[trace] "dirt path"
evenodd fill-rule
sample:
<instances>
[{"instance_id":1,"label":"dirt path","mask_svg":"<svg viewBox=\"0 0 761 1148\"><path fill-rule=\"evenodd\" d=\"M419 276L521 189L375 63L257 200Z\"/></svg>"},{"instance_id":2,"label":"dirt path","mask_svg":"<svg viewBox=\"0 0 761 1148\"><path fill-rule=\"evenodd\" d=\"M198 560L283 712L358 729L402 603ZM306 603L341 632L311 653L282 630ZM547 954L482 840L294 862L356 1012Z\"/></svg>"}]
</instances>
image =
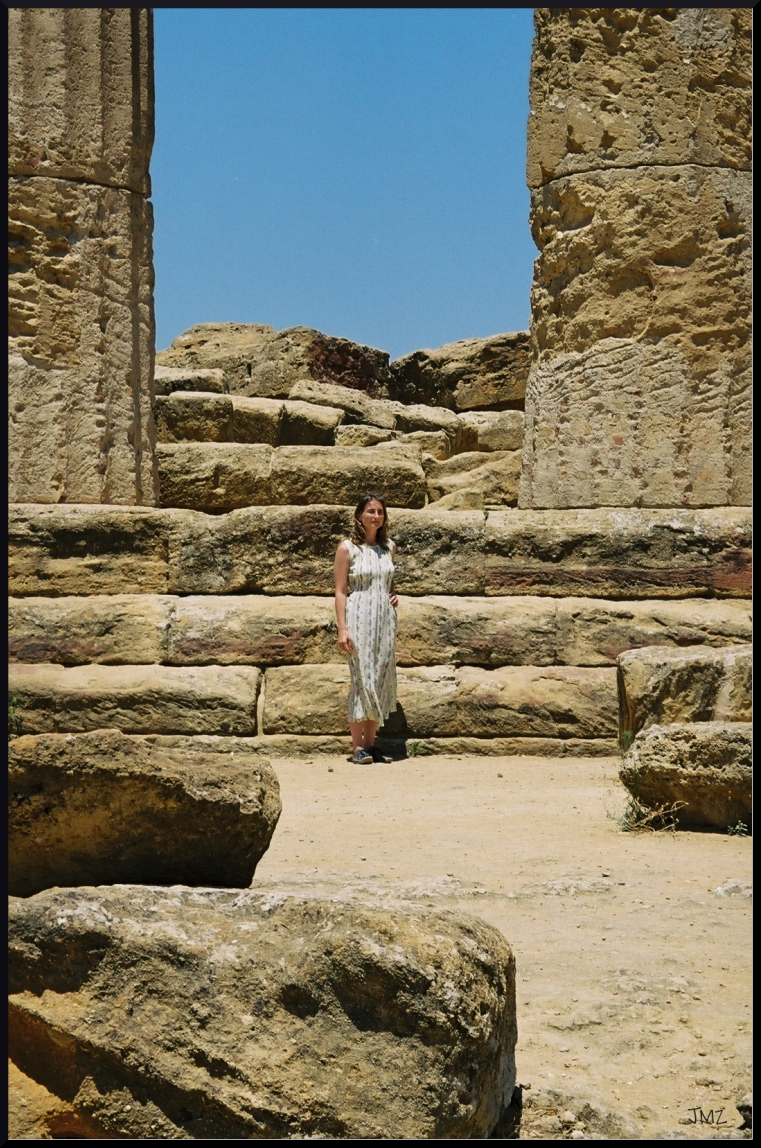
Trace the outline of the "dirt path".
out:
<instances>
[{"instance_id":1,"label":"dirt path","mask_svg":"<svg viewBox=\"0 0 761 1148\"><path fill-rule=\"evenodd\" d=\"M315 882L333 891L364 885L472 912L498 927L514 948L518 972L518 1077L535 1109L525 1112L523 1136L587 1138L594 1122L575 1134L547 1109L548 1090L569 1098L590 1097L598 1109L620 1115L622 1128L646 1138L737 1138L741 1121L733 1103L750 1089L750 840L712 833L623 834L615 821L625 802L614 759L565 761L527 758L419 758L372 768L351 766L344 759L274 760L283 794L284 814L254 882ZM714 891L734 880L740 890L722 897ZM714 1124L693 1124L701 1110Z\"/></svg>"}]
</instances>

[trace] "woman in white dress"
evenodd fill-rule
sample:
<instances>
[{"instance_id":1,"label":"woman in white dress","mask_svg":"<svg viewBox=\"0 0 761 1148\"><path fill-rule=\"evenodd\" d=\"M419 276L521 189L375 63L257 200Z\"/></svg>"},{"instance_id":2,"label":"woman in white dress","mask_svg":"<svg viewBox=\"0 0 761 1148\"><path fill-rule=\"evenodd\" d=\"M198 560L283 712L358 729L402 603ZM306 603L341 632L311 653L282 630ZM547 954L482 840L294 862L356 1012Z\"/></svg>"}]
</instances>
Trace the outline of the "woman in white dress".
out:
<instances>
[{"instance_id":1,"label":"woman in white dress","mask_svg":"<svg viewBox=\"0 0 761 1148\"><path fill-rule=\"evenodd\" d=\"M339 544L335 560L335 598L339 648L348 655L351 678L347 710L352 739L352 762L359 764L387 761L374 745L376 730L397 707L395 650L397 597L393 589L395 545L387 536L387 511L382 497L372 493L361 497L355 511L353 537Z\"/></svg>"}]
</instances>

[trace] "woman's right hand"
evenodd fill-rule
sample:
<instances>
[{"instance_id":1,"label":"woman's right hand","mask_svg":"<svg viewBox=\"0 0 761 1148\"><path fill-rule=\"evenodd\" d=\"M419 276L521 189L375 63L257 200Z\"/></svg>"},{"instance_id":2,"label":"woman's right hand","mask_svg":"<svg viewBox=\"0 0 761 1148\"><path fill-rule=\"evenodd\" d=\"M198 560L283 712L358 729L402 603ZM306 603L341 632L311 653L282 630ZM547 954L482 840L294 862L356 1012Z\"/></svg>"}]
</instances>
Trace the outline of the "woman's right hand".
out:
<instances>
[{"instance_id":1,"label":"woman's right hand","mask_svg":"<svg viewBox=\"0 0 761 1148\"><path fill-rule=\"evenodd\" d=\"M338 644L340 649L343 653L348 655L352 653L354 649L352 641L349 634L348 628L342 626L338 631Z\"/></svg>"}]
</instances>

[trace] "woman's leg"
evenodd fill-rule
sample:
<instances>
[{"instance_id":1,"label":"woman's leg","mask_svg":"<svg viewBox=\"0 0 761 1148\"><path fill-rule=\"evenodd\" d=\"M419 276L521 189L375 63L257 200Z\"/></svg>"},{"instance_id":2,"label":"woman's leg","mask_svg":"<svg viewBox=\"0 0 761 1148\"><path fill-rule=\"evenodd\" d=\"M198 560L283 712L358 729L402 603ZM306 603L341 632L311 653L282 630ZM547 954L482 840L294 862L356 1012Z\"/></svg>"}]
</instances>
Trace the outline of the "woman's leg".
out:
<instances>
[{"instance_id":1,"label":"woman's leg","mask_svg":"<svg viewBox=\"0 0 761 1148\"><path fill-rule=\"evenodd\" d=\"M370 748L374 743L377 726L377 722L366 721L350 723L350 728L352 739L352 747L353 751L359 748Z\"/></svg>"}]
</instances>

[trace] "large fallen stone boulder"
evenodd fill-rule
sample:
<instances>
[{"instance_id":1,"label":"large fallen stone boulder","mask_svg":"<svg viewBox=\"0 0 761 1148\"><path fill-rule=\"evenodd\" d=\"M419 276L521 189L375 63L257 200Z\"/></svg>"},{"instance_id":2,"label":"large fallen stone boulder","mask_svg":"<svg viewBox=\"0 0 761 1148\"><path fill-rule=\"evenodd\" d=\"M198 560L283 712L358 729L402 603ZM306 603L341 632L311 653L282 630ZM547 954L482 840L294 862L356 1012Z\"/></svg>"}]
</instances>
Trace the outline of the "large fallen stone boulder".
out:
<instances>
[{"instance_id":1,"label":"large fallen stone boulder","mask_svg":"<svg viewBox=\"0 0 761 1148\"><path fill-rule=\"evenodd\" d=\"M159 479L160 501L164 506L216 512L257 505L268 505L271 501L270 476L273 448L265 444L239 444L227 442L181 442L173 444L159 444L156 450Z\"/></svg>"},{"instance_id":2,"label":"large fallen stone boulder","mask_svg":"<svg viewBox=\"0 0 761 1148\"><path fill-rule=\"evenodd\" d=\"M209 753L188 737L181 749L157 746L152 739L126 736L117 730L100 730L88 733L23 736L9 743L9 889L12 896L26 897L52 886L126 884L248 887L273 834L281 809L278 781L265 758L243 752L239 743L229 754Z\"/></svg>"},{"instance_id":3,"label":"large fallen stone boulder","mask_svg":"<svg viewBox=\"0 0 761 1148\"><path fill-rule=\"evenodd\" d=\"M105 728L115 728L127 733L166 733L250 735L256 733L256 702L261 679L261 672L254 666L215 666L178 667L147 665L127 666L89 665L66 668L55 665L14 663L9 666L9 693L17 699L16 721L22 733L80 732Z\"/></svg>"},{"instance_id":4,"label":"large fallen stone boulder","mask_svg":"<svg viewBox=\"0 0 761 1148\"><path fill-rule=\"evenodd\" d=\"M336 433L344 417L344 411L338 407L326 406L298 400L285 400L285 417L278 445L305 446L330 446L334 444ZM251 402L258 401L249 399L238 402Z\"/></svg>"},{"instance_id":5,"label":"large fallen stone boulder","mask_svg":"<svg viewBox=\"0 0 761 1148\"><path fill-rule=\"evenodd\" d=\"M717 597L749 598L751 585L751 515L747 508L643 510L503 511L437 511L435 505L421 510L393 509L389 529L398 546L396 586L404 594L520 595L581 596L617 599ZM14 596L116 594L128 592L195 594L332 594L336 545L351 533L353 505L246 508L220 516L186 510L131 507L13 505L9 507L9 589Z\"/></svg>"},{"instance_id":6,"label":"large fallen stone boulder","mask_svg":"<svg viewBox=\"0 0 761 1148\"><path fill-rule=\"evenodd\" d=\"M407 404L417 403L450 408L457 411L514 406L523 401L530 362L530 342L528 332L502 334L480 339L469 339L447 344L435 350L420 350L396 360L390 365L391 379L390 393L393 398Z\"/></svg>"},{"instance_id":7,"label":"large fallen stone boulder","mask_svg":"<svg viewBox=\"0 0 761 1148\"><path fill-rule=\"evenodd\" d=\"M231 393L251 396L286 397L295 382L305 379L363 391L373 396L387 394L389 378L389 355L385 352L305 327L294 327L278 332L270 326L257 324L212 323L196 325L177 337L169 348L156 354L157 364L173 367L206 367L222 369Z\"/></svg>"},{"instance_id":8,"label":"large fallen stone boulder","mask_svg":"<svg viewBox=\"0 0 761 1148\"><path fill-rule=\"evenodd\" d=\"M706 722L651 725L638 734L623 760L619 775L624 785L641 804L652 809L668 808L678 801L686 804L675 813L679 824L727 829L741 822L750 830L752 813L752 725L748 722L705 721Z\"/></svg>"},{"instance_id":9,"label":"large fallen stone boulder","mask_svg":"<svg viewBox=\"0 0 761 1148\"><path fill-rule=\"evenodd\" d=\"M56 889L11 904L11 989L10 1052L19 1068L107 1129L112 1137L134 1139L422 1139L488 1138L513 1091L516 1032L514 957L496 929L470 917L396 903L323 899L274 891L132 887Z\"/></svg>"},{"instance_id":10,"label":"large fallen stone boulder","mask_svg":"<svg viewBox=\"0 0 761 1148\"><path fill-rule=\"evenodd\" d=\"M489 670L478 667L429 666L398 669L398 707L383 727L386 735L406 737L511 737L612 738L616 734L615 670L611 667L505 667ZM263 734L342 734L347 728L346 711L349 677L347 664L325 664L276 667L266 670L262 724Z\"/></svg>"},{"instance_id":11,"label":"large fallen stone boulder","mask_svg":"<svg viewBox=\"0 0 761 1148\"><path fill-rule=\"evenodd\" d=\"M752 700L752 646L735 645L721 649L700 646L687 649L655 647L627 651L618 657L619 733L622 747L625 751L639 732L651 725L663 725L681 722L728 721L747 722L751 720Z\"/></svg>"}]
</instances>

